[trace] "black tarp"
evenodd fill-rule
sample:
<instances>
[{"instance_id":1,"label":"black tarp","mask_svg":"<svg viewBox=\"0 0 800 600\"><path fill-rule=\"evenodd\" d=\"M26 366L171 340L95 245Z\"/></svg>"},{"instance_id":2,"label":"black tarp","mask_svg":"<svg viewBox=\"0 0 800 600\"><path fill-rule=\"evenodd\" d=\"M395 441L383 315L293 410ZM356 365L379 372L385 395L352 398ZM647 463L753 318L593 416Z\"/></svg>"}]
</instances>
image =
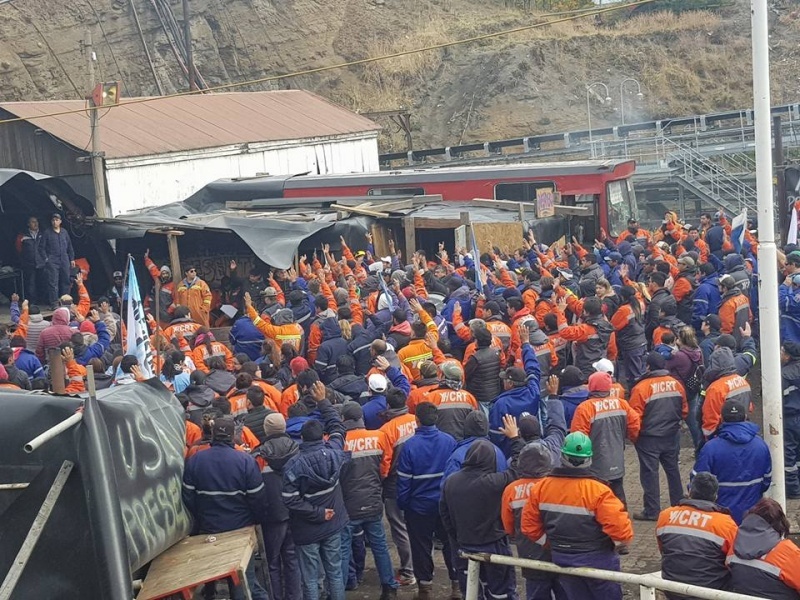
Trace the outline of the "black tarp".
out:
<instances>
[{"instance_id":1,"label":"black tarp","mask_svg":"<svg viewBox=\"0 0 800 600\"><path fill-rule=\"evenodd\" d=\"M123 386L100 392L96 406L87 403L83 421L28 455L22 446L37 435L70 416L82 404L79 398L53 396L41 393L3 392L0 396L5 418L0 423L0 483L30 483L28 489L4 492L0 496L0 581L5 577L63 460L73 461L75 466L12 597L53 599L98 598L113 600L131 600L131 573L188 534L191 522L180 497L183 462L184 429L182 408L175 397L155 379L141 384Z\"/></svg>"}]
</instances>

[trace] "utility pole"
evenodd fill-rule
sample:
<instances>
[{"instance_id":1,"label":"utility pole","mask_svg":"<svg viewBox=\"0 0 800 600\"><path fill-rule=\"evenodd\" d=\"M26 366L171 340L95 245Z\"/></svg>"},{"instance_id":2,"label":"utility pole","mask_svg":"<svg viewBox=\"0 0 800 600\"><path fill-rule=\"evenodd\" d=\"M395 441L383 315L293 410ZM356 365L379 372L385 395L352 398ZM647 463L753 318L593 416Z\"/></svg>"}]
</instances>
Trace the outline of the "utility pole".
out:
<instances>
[{"instance_id":1,"label":"utility pole","mask_svg":"<svg viewBox=\"0 0 800 600\"><path fill-rule=\"evenodd\" d=\"M93 93L96 83L94 63L96 59L94 54L91 33L88 29L85 34L84 50L86 54L90 92L88 98L90 109L89 113L91 133L91 161L95 195L95 207L98 218L108 218L105 190L104 166L103 161L104 154L101 149L100 140L100 131L99 112L94 100Z\"/></svg>"},{"instance_id":2,"label":"utility pole","mask_svg":"<svg viewBox=\"0 0 800 600\"><path fill-rule=\"evenodd\" d=\"M187 57L187 65L189 89L190 91L194 91L198 89L195 78L195 71L192 44L192 39L190 23L190 16L188 4L188 0L182 0L183 19L185 44Z\"/></svg>"},{"instance_id":3,"label":"utility pole","mask_svg":"<svg viewBox=\"0 0 800 600\"><path fill-rule=\"evenodd\" d=\"M762 376L763 431L772 459L772 484L766 494L786 509L784 458L784 438L782 412L783 398L781 380L778 286L778 269L774 214L771 116L770 95L768 9L767 0L752 0L752 60L755 126L756 175L759 245L759 303ZM775 135L782 135L779 129Z\"/></svg>"}]
</instances>

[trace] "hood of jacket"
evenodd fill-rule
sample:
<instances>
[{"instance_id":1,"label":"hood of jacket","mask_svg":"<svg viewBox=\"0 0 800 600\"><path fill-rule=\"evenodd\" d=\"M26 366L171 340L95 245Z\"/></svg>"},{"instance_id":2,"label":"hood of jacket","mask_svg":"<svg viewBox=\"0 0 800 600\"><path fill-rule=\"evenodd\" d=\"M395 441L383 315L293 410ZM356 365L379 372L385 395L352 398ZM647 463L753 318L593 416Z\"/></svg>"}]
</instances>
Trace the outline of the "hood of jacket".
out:
<instances>
[{"instance_id":1,"label":"hood of jacket","mask_svg":"<svg viewBox=\"0 0 800 600\"><path fill-rule=\"evenodd\" d=\"M477 439L470 447L466 454L462 467L465 470L472 470L487 473L491 473L496 472L496 467L497 463L495 447L488 439Z\"/></svg>"},{"instance_id":2,"label":"hood of jacket","mask_svg":"<svg viewBox=\"0 0 800 600\"><path fill-rule=\"evenodd\" d=\"M264 458L272 470L277 472L281 472L287 462L299 452L299 445L286 434L283 433L270 436L258 447L258 454Z\"/></svg>"},{"instance_id":3,"label":"hood of jacket","mask_svg":"<svg viewBox=\"0 0 800 600\"><path fill-rule=\"evenodd\" d=\"M485 413L479 410L477 411L472 411L465 417L463 434L465 438L484 438L488 436L490 427L489 421Z\"/></svg>"},{"instance_id":4,"label":"hood of jacket","mask_svg":"<svg viewBox=\"0 0 800 600\"><path fill-rule=\"evenodd\" d=\"M744 271L745 269L743 257L739 254L730 254L725 257L723 262L726 273L731 274L736 271Z\"/></svg>"},{"instance_id":5,"label":"hood of jacket","mask_svg":"<svg viewBox=\"0 0 800 600\"><path fill-rule=\"evenodd\" d=\"M42 315L43 314L40 313L36 314L29 315L29 319L30 323L40 323L44 320Z\"/></svg>"},{"instance_id":6,"label":"hood of jacket","mask_svg":"<svg viewBox=\"0 0 800 600\"><path fill-rule=\"evenodd\" d=\"M753 438L757 436L759 429L755 423L746 421L744 422L722 423L718 436L719 437L735 444L748 444Z\"/></svg>"},{"instance_id":7,"label":"hood of jacket","mask_svg":"<svg viewBox=\"0 0 800 600\"><path fill-rule=\"evenodd\" d=\"M702 351L699 347L697 348L692 348L684 346L679 348L678 352L685 354L695 363L700 362L703 356Z\"/></svg>"},{"instance_id":8,"label":"hood of jacket","mask_svg":"<svg viewBox=\"0 0 800 600\"><path fill-rule=\"evenodd\" d=\"M308 416L301 416L299 417L291 417L286 420L286 434L293 438L300 439L301 435L301 430L304 424L312 418Z\"/></svg>"},{"instance_id":9,"label":"hood of jacket","mask_svg":"<svg viewBox=\"0 0 800 600\"><path fill-rule=\"evenodd\" d=\"M576 386L564 389L559 397L564 401L568 402L576 406L588 398L589 394L588 386L584 384L585 385Z\"/></svg>"},{"instance_id":10,"label":"hood of jacket","mask_svg":"<svg viewBox=\"0 0 800 600\"><path fill-rule=\"evenodd\" d=\"M734 552L737 557L748 560L760 558L769 552L781 541L781 537L768 522L758 515L751 514L746 516L739 527L734 546Z\"/></svg>"},{"instance_id":11,"label":"hood of jacket","mask_svg":"<svg viewBox=\"0 0 800 600\"><path fill-rule=\"evenodd\" d=\"M405 336L412 337L412 330L411 325L408 321L404 321L396 325L394 325L390 328L389 333L398 333Z\"/></svg>"},{"instance_id":12,"label":"hood of jacket","mask_svg":"<svg viewBox=\"0 0 800 600\"><path fill-rule=\"evenodd\" d=\"M274 314L273 321L276 326L288 325L294 322L294 314L291 309L280 309Z\"/></svg>"},{"instance_id":13,"label":"hood of jacket","mask_svg":"<svg viewBox=\"0 0 800 600\"><path fill-rule=\"evenodd\" d=\"M715 287L713 288L718 288L718 275L715 273L708 275L704 275L699 281L699 285L705 284Z\"/></svg>"},{"instance_id":14,"label":"hood of jacket","mask_svg":"<svg viewBox=\"0 0 800 600\"><path fill-rule=\"evenodd\" d=\"M70 322L70 313L68 308L64 307L58 307L54 312L52 316L52 325L61 325L68 326Z\"/></svg>"},{"instance_id":15,"label":"hood of jacket","mask_svg":"<svg viewBox=\"0 0 800 600\"><path fill-rule=\"evenodd\" d=\"M328 340L336 338L341 338L341 329L335 317L326 317L318 322L319 328L322 333L323 340Z\"/></svg>"},{"instance_id":16,"label":"hood of jacket","mask_svg":"<svg viewBox=\"0 0 800 600\"><path fill-rule=\"evenodd\" d=\"M580 270L581 275L584 276L591 274L595 274L599 277L605 276L604 275L602 268L598 263L593 263L588 267Z\"/></svg>"},{"instance_id":17,"label":"hood of jacket","mask_svg":"<svg viewBox=\"0 0 800 600\"><path fill-rule=\"evenodd\" d=\"M462 285L462 286L453 291L449 296L449 300L456 300L460 302L469 300L469 289L467 285Z\"/></svg>"},{"instance_id":18,"label":"hood of jacket","mask_svg":"<svg viewBox=\"0 0 800 600\"><path fill-rule=\"evenodd\" d=\"M219 394L225 394L235 385L236 377L231 373L221 370L212 370L207 376L204 384Z\"/></svg>"},{"instance_id":19,"label":"hood of jacket","mask_svg":"<svg viewBox=\"0 0 800 600\"><path fill-rule=\"evenodd\" d=\"M216 396L215 391L206 385L190 385L184 390L183 394L187 397L189 402L197 407L204 408L209 407Z\"/></svg>"},{"instance_id":20,"label":"hood of jacket","mask_svg":"<svg viewBox=\"0 0 800 600\"><path fill-rule=\"evenodd\" d=\"M708 371L714 374L715 378L736 372L735 358L730 348L722 347L714 350L710 356L709 359Z\"/></svg>"}]
</instances>

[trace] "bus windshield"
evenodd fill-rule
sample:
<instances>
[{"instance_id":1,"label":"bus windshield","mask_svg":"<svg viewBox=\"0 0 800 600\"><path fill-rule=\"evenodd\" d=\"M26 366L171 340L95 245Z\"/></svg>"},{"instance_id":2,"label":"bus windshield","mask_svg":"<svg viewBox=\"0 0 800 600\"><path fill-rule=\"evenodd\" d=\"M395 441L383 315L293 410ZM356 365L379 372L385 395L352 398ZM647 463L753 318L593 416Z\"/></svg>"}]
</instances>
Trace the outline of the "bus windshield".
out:
<instances>
[{"instance_id":1,"label":"bus windshield","mask_svg":"<svg viewBox=\"0 0 800 600\"><path fill-rule=\"evenodd\" d=\"M636 204L635 195L632 182L629 178L610 182L607 184L606 195L608 203L608 221L610 230L608 233L614 236L618 235L626 229L628 220L634 216L636 212Z\"/></svg>"}]
</instances>

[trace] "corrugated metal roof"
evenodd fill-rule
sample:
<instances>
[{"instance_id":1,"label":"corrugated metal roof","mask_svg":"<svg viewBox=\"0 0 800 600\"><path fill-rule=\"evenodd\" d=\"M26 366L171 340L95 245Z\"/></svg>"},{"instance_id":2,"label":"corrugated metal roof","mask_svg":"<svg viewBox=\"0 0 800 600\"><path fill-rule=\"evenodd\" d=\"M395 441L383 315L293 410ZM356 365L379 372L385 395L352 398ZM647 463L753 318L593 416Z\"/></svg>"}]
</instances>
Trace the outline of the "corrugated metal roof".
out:
<instances>
[{"instance_id":1,"label":"corrugated metal roof","mask_svg":"<svg viewBox=\"0 0 800 600\"><path fill-rule=\"evenodd\" d=\"M302 89L265 92L201 94L159 99L152 102L127 102L101 113L101 146L107 158L124 158L220 147L240 144L336 136L377 131L380 127L368 119ZM83 108L85 103L80 100L0 103L1 108L16 116L32 121L35 126L82 150L89 145L90 131L88 113L83 111L55 116L41 116Z\"/></svg>"}]
</instances>

